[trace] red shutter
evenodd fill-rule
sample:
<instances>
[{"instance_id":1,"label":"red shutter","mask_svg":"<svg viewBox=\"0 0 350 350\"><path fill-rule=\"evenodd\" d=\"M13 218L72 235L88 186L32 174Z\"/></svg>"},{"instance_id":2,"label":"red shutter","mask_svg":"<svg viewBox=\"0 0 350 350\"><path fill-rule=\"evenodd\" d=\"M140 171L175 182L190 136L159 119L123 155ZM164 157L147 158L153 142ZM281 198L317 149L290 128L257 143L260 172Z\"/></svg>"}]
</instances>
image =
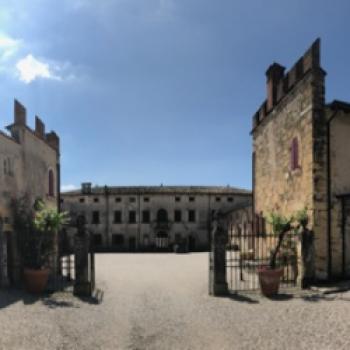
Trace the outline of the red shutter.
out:
<instances>
[{"instance_id":1,"label":"red shutter","mask_svg":"<svg viewBox=\"0 0 350 350\"><path fill-rule=\"evenodd\" d=\"M49 196L54 196L54 175L52 170L49 170L49 190L48 192Z\"/></svg>"},{"instance_id":2,"label":"red shutter","mask_svg":"<svg viewBox=\"0 0 350 350\"><path fill-rule=\"evenodd\" d=\"M299 166L299 148L298 139L296 138L294 138L292 142L291 153L291 169L294 170L298 168Z\"/></svg>"}]
</instances>

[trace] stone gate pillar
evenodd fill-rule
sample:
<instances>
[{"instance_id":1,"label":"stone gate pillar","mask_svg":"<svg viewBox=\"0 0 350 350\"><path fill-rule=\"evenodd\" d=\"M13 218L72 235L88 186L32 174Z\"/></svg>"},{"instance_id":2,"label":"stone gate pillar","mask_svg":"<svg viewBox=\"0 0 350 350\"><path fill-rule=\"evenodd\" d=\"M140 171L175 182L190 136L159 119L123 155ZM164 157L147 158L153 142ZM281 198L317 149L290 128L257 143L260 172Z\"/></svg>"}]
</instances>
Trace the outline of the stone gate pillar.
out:
<instances>
[{"instance_id":1,"label":"stone gate pillar","mask_svg":"<svg viewBox=\"0 0 350 350\"><path fill-rule=\"evenodd\" d=\"M0 218L0 287L5 287L9 285L8 274L8 268L7 249L7 238L4 232L3 231L3 220L1 216Z\"/></svg>"},{"instance_id":2,"label":"stone gate pillar","mask_svg":"<svg viewBox=\"0 0 350 350\"><path fill-rule=\"evenodd\" d=\"M75 273L74 294L80 296L91 296L93 291L93 282L91 276L91 262L89 258L90 248L90 238L86 231L85 226L85 218L81 215L77 220L77 233L74 238L74 245L75 267Z\"/></svg>"},{"instance_id":3,"label":"stone gate pillar","mask_svg":"<svg viewBox=\"0 0 350 350\"><path fill-rule=\"evenodd\" d=\"M228 240L228 235L227 226L225 222L222 214L219 212L215 214L212 224L213 225L211 241L210 261L209 280L209 294L215 296L224 295L228 293L228 288L226 274L226 247Z\"/></svg>"}]
</instances>

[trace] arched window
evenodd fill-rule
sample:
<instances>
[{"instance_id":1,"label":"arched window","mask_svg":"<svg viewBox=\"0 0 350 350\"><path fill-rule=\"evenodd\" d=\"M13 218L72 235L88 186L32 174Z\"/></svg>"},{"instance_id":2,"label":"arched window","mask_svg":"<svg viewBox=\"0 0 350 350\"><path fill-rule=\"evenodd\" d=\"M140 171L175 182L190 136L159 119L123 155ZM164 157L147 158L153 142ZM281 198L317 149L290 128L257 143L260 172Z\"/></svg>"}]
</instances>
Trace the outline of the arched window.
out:
<instances>
[{"instance_id":1,"label":"arched window","mask_svg":"<svg viewBox=\"0 0 350 350\"><path fill-rule=\"evenodd\" d=\"M55 192L54 191L54 174L52 169L49 170L48 178L49 184L49 188L48 195L53 197Z\"/></svg>"},{"instance_id":2,"label":"arched window","mask_svg":"<svg viewBox=\"0 0 350 350\"><path fill-rule=\"evenodd\" d=\"M168 220L168 214L166 210L162 209L160 209L159 211L158 209L157 216L157 221L160 222L167 222Z\"/></svg>"},{"instance_id":3,"label":"arched window","mask_svg":"<svg viewBox=\"0 0 350 350\"><path fill-rule=\"evenodd\" d=\"M291 151L291 170L294 170L299 168L299 143L297 138L296 137L292 140Z\"/></svg>"}]
</instances>

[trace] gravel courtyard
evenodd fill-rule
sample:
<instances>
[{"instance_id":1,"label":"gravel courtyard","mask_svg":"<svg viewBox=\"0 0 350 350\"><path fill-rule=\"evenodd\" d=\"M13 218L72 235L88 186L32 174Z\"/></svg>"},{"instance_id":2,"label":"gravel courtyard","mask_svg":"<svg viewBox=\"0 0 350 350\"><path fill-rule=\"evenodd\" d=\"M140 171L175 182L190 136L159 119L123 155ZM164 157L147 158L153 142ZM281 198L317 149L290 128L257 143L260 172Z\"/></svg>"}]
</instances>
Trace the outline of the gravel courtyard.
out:
<instances>
[{"instance_id":1,"label":"gravel courtyard","mask_svg":"<svg viewBox=\"0 0 350 350\"><path fill-rule=\"evenodd\" d=\"M104 293L102 302L97 304L89 300L82 301L73 297L68 293L58 293L51 296L36 298L19 291L0 291L0 349L8 350L15 349L131 349L135 350L148 349L269 349L350 349L350 292L322 297L291 297L287 295L274 301L256 296L228 298L210 298L207 291L208 267L207 253L185 255L165 254L102 254L96 256L97 268L97 285Z\"/></svg>"}]
</instances>

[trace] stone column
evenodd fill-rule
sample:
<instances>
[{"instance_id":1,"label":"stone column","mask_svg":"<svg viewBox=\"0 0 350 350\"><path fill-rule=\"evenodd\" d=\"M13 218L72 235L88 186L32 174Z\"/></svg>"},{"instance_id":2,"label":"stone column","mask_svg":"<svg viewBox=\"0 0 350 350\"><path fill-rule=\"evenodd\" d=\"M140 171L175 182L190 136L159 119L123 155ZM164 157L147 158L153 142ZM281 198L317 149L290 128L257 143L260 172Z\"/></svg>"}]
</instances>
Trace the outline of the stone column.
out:
<instances>
[{"instance_id":1,"label":"stone column","mask_svg":"<svg viewBox=\"0 0 350 350\"><path fill-rule=\"evenodd\" d=\"M215 216L213 223L212 238L211 245L210 260L209 283L209 294L215 296L226 295L228 292L228 288L226 274L226 247L228 240L228 233L223 218L222 214L218 212Z\"/></svg>"},{"instance_id":2,"label":"stone column","mask_svg":"<svg viewBox=\"0 0 350 350\"><path fill-rule=\"evenodd\" d=\"M3 231L3 220L0 216L0 287L6 287L9 285L8 274L8 270L7 251L7 238Z\"/></svg>"},{"instance_id":3,"label":"stone column","mask_svg":"<svg viewBox=\"0 0 350 350\"><path fill-rule=\"evenodd\" d=\"M81 236L76 234L74 242L75 267L75 273L74 294L80 296L91 296L92 291L90 278L89 273L89 238L87 235Z\"/></svg>"},{"instance_id":4,"label":"stone column","mask_svg":"<svg viewBox=\"0 0 350 350\"><path fill-rule=\"evenodd\" d=\"M91 296L92 292L92 286L90 270L89 252L90 248L90 238L85 229L85 218L81 216L77 218L77 229L78 231L74 239L75 270L74 294L78 296Z\"/></svg>"}]
</instances>

